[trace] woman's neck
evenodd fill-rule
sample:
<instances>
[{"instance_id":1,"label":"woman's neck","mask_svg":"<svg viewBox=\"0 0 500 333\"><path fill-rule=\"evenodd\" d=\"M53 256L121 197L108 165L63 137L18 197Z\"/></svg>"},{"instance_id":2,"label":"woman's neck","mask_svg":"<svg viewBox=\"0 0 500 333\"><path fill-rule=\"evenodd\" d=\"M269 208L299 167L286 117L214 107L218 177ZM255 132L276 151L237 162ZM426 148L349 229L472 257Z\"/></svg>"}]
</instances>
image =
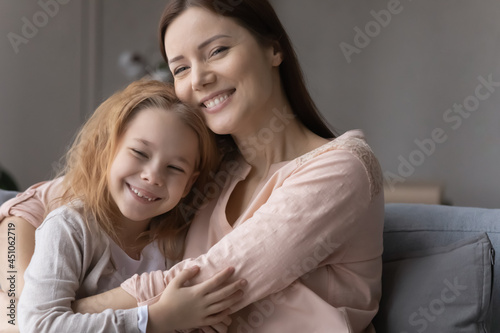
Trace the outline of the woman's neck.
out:
<instances>
[{"instance_id":1,"label":"woman's neck","mask_svg":"<svg viewBox=\"0 0 500 333\"><path fill-rule=\"evenodd\" d=\"M279 71L275 68L273 77L274 81L273 90L274 92L261 111L254 113L255 118L247 124L243 124L238 133L232 133L232 137L246 161L252 168L251 173L257 177L265 177L273 164L291 160L327 142L327 140L320 137L308 129L303 124L296 116L287 98L281 82Z\"/></svg>"},{"instance_id":2,"label":"woman's neck","mask_svg":"<svg viewBox=\"0 0 500 333\"><path fill-rule=\"evenodd\" d=\"M318 136L305 127L296 117L288 107L285 107L281 110L274 109L270 117L264 123L261 127L250 134L242 135L233 135L233 138L247 163L252 167L252 174L264 177L266 176L272 164L291 160L306 153L311 150L317 148L328 141Z\"/></svg>"}]
</instances>

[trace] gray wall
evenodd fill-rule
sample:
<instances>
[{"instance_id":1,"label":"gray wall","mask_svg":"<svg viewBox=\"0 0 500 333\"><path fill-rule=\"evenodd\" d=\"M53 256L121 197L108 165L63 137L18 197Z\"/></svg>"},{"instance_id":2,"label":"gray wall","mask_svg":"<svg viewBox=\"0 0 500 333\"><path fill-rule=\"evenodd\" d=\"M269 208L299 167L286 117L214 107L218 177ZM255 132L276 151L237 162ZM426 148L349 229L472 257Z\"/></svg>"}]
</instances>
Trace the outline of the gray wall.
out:
<instances>
[{"instance_id":1,"label":"gray wall","mask_svg":"<svg viewBox=\"0 0 500 333\"><path fill-rule=\"evenodd\" d=\"M363 128L372 147L379 158L387 180L394 185L415 182L436 182L443 185L445 198L456 205L499 207L500 175L500 2L493 0L474 1L460 0L381 1L299 0L273 0L274 5L295 44L312 93L320 109L334 127L340 132L353 128ZM496 84L487 91L479 77L488 80L489 76ZM358 36L357 30L365 31L368 24L369 40ZM378 12L392 10L391 19ZM374 17L378 15L383 24L377 23ZM463 111L456 111L464 104Z\"/></svg>"},{"instance_id":2,"label":"gray wall","mask_svg":"<svg viewBox=\"0 0 500 333\"><path fill-rule=\"evenodd\" d=\"M126 51L135 51L145 55L153 65L161 58L156 39L156 29L165 1L105 0L41 0L37 1L17 0L0 2L0 165L13 175L21 189L54 176L60 159L77 130L98 104L115 91L124 87L131 79L125 76L118 65L119 55Z\"/></svg>"},{"instance_id":3,"label":"gray wall","mask_svg":"<svg viewBox=\"0 0 500 333\"><path fill-rule=\"evenodd\" d=\"M124 75L118 64L118 60L123 52L131 51L141 54L152 67L162 61L157 34L157 29L160 17L167 1L165 0L149 0L145 1L129 0L101 0L99 10L102 14L100 19L101 23L101 31L100 40L101 46L100 59L102 62L99 78L100 88L100 98L102 101L118 89L122 89L130 82L130 78Z\"/></svg>"},{"instance_id":4,"label":"gray wall","mask_svg":"<svg viewBox=\"0 0 500 333\"><path fill-rule=\"evenodd\" d=\"M27 185L52 177L52 171L80 123L85 87L86 83L82 75L82 69L85 63L85 54L83 50L85 25L83 14L85 10L83 1L62 2L43 8L35 1L0 1L0 165L7 169L24 189Z\"/></svg>"},{"instance_id":5,"label":"gray wall","mask_svg":"<svg viewBox=\"0 0 500 333\"><path fill-rule=\"evenodd\" d=\"M479 76L500 83L500 2L493 0L474 1L460 0L345 1L335 0L272 0L273 4L291 36L304 69L311 92L323 114L340 133L352 128L362 128L379 159L387 179L393 183L407 183L415 181L431 181L443 184L446 198L456 205L498 207L500 148L500 113L497 109L500 102L500 87L483 88ZM54 167L77 129L91 110L106 97L129 82L118 66L118 58L125 51L137 51L145 55L153 65L161 58L157 49L156 26L165 0L57 0L27 1L0 1L0 85L0 164L8 169L23 188L52 176ZM19 45L17 54L8 37L10 31L22 36L23 18L33 23L35 17L40 20L38 32ZM58 3L58 11L44 22L40 3ZM371 11L377 12L392 10L391 19L381 14L382 24L378 23ZM472 111L454 112L453 106L465 103ZM360 37L355 28L364 31L368 26L369 41ZM348 57L342 52L341 45L352 52Z\"/></svg>"}]
</instances>

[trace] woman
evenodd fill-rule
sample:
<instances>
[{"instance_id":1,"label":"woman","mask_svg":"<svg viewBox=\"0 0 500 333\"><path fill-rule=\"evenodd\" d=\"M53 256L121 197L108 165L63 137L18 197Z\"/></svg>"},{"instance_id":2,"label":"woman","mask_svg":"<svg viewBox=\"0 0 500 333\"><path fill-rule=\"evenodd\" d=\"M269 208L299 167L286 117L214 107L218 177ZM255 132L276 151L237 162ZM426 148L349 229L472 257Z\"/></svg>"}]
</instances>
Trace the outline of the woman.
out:
<instances>
[{"instance_id":1,"label":"woman","mask_svg":"<svg viewBox=\"0 0 500 333\"><path fill-rule=\"evenodd\" d=\"M135 306L136 300L150 305L158 298L166 284L183 268L198 264L202 271L193 281L199 283L226 266L235 266L234 277L248 280L243 299L234 308L229 332L373 332L371 321L377 311L380 294L383 212L382 178L378 163L359 131L350 131L336 139L320 117L306 89L297 60L287 35L272 8L266 0L242 1L221 9L211 0L175 0L168 4L160 23L162 50L173 74L176 93L183 102L198 107L210 129L219 135L227 156L211 185L199 194L212 200L207 204L184 208L186 212L198 210L187 236L184 258L196 258L182 261L167 272L158 272L134 277L113 293L124 297L111 298L103 295L103 302L123 299L128 306ZM90 307L85 299L82 308Z\"/></svg>"}]
</instances>

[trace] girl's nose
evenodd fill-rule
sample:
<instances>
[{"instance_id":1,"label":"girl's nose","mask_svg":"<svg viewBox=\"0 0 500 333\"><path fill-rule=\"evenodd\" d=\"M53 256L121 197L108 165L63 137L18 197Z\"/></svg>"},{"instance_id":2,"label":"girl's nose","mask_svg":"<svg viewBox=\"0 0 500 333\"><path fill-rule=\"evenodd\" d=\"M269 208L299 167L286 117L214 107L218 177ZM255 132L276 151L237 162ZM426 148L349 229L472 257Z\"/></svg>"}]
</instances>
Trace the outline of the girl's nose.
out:
<instances>
[{"instance_id":1,"label":"girl's nose","mask_svg":"<svg viewBox=\"0 0 500 333\"><path fill-rule=\"evenodd\" d=\"M161 173L156 167L152 166L145 168L141 174L142 179L150 184L158 186L163 186L164 184Z\"/></svg>"}]
</instances>

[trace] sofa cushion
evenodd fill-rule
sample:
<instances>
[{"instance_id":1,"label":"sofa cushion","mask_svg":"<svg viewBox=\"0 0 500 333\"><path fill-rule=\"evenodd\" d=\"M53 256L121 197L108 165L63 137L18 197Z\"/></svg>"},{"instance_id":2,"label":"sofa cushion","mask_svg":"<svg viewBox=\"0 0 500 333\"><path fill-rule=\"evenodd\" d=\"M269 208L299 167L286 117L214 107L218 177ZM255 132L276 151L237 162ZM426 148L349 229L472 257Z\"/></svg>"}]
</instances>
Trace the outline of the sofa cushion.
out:
<instances>
[{"instance_id":1,"label":"sofa cushion","mask_svg":"<svg viewBox=\"0 0 500 333\"><path fill-rule=\"evenodd\" d=\"M378 331L387 333L420 332L476 332L483 331L483 323L487 314L491 296L492 278L492 247L486 232L454 243L447 246L403 254L384 262L383 273L383 292L380 309L374 323Z\"/></svg>"},{"instance_id":2,"label":"sofa cushion","mask_svg":"<svg viewBox=\"0 0 500 333\"><path fill-rule=\"evenodd\" d=\"M18 192L13 191L9 191L0 189L0 205L1 205L6 201L14 197L15 197Z\"/></svg>"}]
</instances>

